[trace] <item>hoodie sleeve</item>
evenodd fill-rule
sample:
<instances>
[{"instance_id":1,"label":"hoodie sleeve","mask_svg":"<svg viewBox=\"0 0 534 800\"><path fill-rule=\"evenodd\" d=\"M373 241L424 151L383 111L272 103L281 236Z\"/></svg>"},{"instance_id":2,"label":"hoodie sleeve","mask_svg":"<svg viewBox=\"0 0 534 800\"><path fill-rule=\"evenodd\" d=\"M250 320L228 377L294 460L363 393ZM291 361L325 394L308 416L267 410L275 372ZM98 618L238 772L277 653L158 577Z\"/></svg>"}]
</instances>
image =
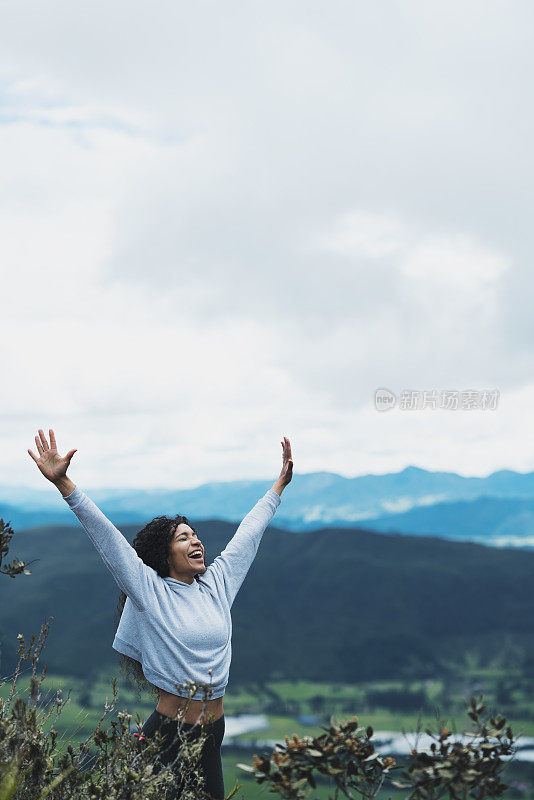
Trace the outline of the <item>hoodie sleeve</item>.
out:
<instances>
[{"instance_id":1,"label":"hoodie sleeve","mask_svg":"<svg viewBox=\"0 0 534 800\"><path fill-rule=\"evenodd\" d=\"M221 588L225 595L230 608L245 578L257 552L263 534L281 502L280 496L273 490L268 490L242 521L233 537L219 556L215 558L201 578L204 579L212 577Z\"/></svg>"},{"instance_id":2,"label":"hoodie sleeve","mask_svg":"<svg viewBox=\"0 0 534 800\"><path fill-rule=\"evenodd\" d=\"M157 573L143 561L121 533L105 516L90 498L77 487L74 491L64 499L70 507L91 539L101 557L113 576L120 589L128 596L140 611L144 611L150 602L154 592L153 585Z\"/></svg>"}]
</instances>

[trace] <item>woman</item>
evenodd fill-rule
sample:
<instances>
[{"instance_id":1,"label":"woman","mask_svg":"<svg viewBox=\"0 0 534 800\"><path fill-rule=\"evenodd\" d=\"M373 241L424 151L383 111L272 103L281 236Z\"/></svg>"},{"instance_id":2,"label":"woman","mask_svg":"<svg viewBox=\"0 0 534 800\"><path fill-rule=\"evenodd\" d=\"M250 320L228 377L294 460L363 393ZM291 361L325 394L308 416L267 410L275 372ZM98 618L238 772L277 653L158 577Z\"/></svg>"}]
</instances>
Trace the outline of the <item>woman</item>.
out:
<instances>
[{"instance_id":1,"label":"woman","mask_svg":"<svg viewBox=\"0 0 534 800\"><path fill-rule=\"evenodd\" d=\"M222 553L207 568L204 562L204 547L185 517L157 517L136 536L133 547L85 494L66 475L76 448L63 457L58 454L54 430L49 431L50 444L40 428L35 440L39 456L27 450L44 476L56 486L85 529L126 598L113 644L113 649L141 664L145 679L159 690L159 703L143 726L143 735L150 737L161 728L163 739L161 764L176 763L178 748L176 733L178 726L190 738L199 737L202 729L207 736L200 763L208 792L216 800L225 798L220 747L224 734L223 696L227 685L231 658L232 623L230 610L236 595L255 557L262 535L281 501L281 494L292 478L293 465L290 442L285 436L282 442L283 462L279 478L247 515ZM188 684L210 686L211 698L207 701L191 699L186 688ZM167 550L161 550L162 529Z\"/></svg>"}]
</instances>

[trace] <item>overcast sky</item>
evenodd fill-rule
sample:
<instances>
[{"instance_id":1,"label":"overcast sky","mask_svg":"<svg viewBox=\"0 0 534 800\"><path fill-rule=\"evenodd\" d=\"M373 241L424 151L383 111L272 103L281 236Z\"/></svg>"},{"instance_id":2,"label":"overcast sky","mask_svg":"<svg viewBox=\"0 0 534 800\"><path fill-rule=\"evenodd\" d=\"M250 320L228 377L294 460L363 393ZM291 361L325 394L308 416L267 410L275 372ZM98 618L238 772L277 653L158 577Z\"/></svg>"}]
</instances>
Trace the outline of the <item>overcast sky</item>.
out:
<instances>
[{"instance_id":1,"label":"overcast sky","mask_svg":"<svg viewBox=\"0 0 534 800\"><path fill-rule=\"evenodd\" d=\"M534 6L529 2L403 0L379 3L347 1L204 2L95 0L90 3L3 0L0 15L0 257L2 266L0 427L0 483L43 487L44 480L26 452L38 428L54 427L61 452L77 446L70 474L82 486L189 487L205 481L276 477L281 465L281 435L291 438L296 472L334 471L348 476L396 471L410 465L482 476L501 468L534 470L534 332L532 254ZM404 391L500 391L497 409L375 409L376 388Z\"/></svg>"}]
</instances>

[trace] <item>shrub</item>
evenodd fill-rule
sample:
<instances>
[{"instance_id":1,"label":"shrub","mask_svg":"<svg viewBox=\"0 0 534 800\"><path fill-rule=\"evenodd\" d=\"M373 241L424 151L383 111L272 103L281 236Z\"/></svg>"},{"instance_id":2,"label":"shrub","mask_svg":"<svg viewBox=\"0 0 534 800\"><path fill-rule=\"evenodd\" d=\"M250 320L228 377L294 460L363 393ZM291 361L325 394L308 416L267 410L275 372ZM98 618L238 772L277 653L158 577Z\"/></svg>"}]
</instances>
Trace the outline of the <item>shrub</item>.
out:
<instances>
[{"instance_id":1,"label":"shrub","mask_svg":"<svg viewBox=\"0 0 534 800\"><path fill-rule=\"evenodd\" d=\"M18 660L16 669L10 680L10 690L7 698L0 698L0 800L109 800L161 800L177 786L181 786L183 800L209 800L204 788L204 779L199 767L204 735L193 741L186 741L179 724L177 735L181 742L178 775L173 773L173 764L163 766L156 760L161 743L161 733L157 731L153 738L145 739L141 733L141 719L136 715L136 734L131 731L132 716L122 710L106 731L102 725L105 718L115 708L117 700L116 678L112 680L113 697L111 702L106 701L104 711L94 731L81 743L71 744L72 736L63 741L54 727L46 730L46 724L54 714L56 721L70 698L62 699L60 689L49 704L41 702L41 686L46 673L46 665L41 674L37 674L38 662L50 624L48 620L42 626L39 637L33 636L27 649L23 637L19 634ZM21 696L16 684L23 665L28 660L32 669L28 697ZM198 689L194 683L190 688L190 698ZM159 768L158 773L153 770L155 763ZM0 687L9 683L3 680Z\"/></svg>"},{"instance_id":2,"label":"shrub","mask_svg":"<svg viewBox=\"0 0 534 800\"><path fill-rule=\"evenodd\" d=\"M487 800L501 798L507 787L500 776L516 750L516 739L505 718L488 714L480 696L478 700L471 697L467 712L475 730L465 734L471 741L465 743L458 739L440 722L439 731L425 730L432 740L429 751L413 748L404 771L394 776L401 769L393 758L380 756L372 743L373 728L358 726L357 717L336 727L332 717L330 728L322 727L326 732L318 737L285 737L285 746L277 743L271 756L253 757L253 765L237 764L241 769L252 774L258 783L268 783L271 791L288 800L300 800L307 797L311 789L317 787L314 773L330 779L335 785L335 799L340 794L353 799L352 790L366 798L375 798L382 787L390 786L407 790L406 800Z\"/></svg>"}]
</instances>

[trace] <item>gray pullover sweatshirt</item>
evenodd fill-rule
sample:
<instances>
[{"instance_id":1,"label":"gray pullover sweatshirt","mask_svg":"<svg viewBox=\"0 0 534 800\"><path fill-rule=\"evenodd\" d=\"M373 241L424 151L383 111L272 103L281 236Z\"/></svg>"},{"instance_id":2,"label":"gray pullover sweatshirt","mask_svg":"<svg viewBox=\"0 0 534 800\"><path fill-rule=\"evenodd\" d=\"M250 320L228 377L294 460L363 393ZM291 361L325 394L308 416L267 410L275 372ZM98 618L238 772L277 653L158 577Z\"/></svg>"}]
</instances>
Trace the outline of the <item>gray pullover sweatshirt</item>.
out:
<instances>
[{"instance_id":1,"label":"gray pullover sweatshirt","mask_svg":"<svg viewBox=\"0 0 534 800\"><path fill-rule=\"evenodd\" d=\"M242 521L233 537L219 556L208 566L206 571L190 584L170 577L161 578L155 570L145 564L125 538L83 491L77 488L64 498L83 526L118 585L127 598L112 646L115 650L140 662L146 678L154 685L179 696L188 697L187 681L210 684L213 690L211 700L223 696L228 682L231 657L232 622L230 609L254 559L263 533L279 506L282 498L273 490L269 489ZM200 688L193 699L203 699Z\"/></svg>"}]
</instances>

